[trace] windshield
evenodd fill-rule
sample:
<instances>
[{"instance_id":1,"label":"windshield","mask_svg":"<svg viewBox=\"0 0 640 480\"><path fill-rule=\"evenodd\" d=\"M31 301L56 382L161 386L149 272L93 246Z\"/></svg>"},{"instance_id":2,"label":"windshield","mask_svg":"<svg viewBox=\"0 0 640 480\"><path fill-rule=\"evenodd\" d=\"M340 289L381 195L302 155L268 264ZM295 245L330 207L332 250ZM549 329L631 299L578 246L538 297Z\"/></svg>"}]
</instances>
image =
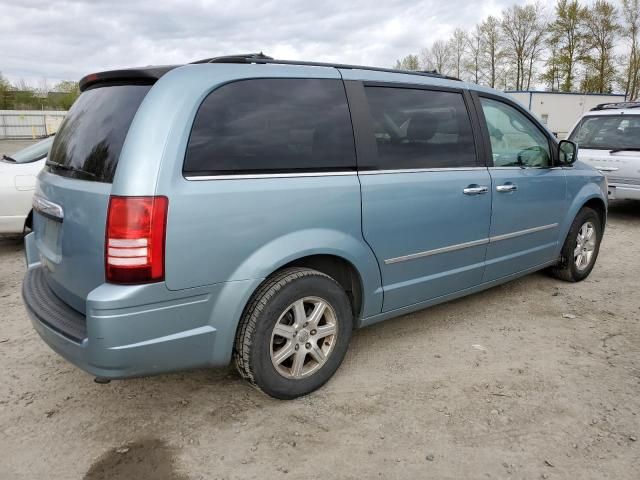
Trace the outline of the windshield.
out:
<instances>
[{"instance_id":1,"label":"windshield","mask_svg":"<svg viewBox=\"0 0 640 480\"><path fill-rule=\"evenodd\" d=\"M35 143L8 156L9 159L18 163L28 163L42 159L46 157L51 147L53 141L53 137L50 137Z\"/></svg>"},{"instance_id":2,"label":"windshield","mask_svg":"<svg viewBox=\"0 0 640 480\"><path fill-rule=\"evenodd\" d=\"M151 87L150 85L119 85L115 86L106 86L85 91L72 106L56 135L47 163L48 168L56 174L80 179L111 183L113 179L120 154L127 133L140 104Z\"/></svg>"},{"instance_id":3,"label":"windshield","mask_svg":"<svg viewBox=\"0 0 640 480\"><path fill-rule=\"evenodd\" d=\"M588 116L584 117L579 124L570 135L568 139L577 143L580 148L589 149L619 150L630 149L635 150L640 148L640 115L630 115L610 115Z\"/></svg>"}]
</instances>

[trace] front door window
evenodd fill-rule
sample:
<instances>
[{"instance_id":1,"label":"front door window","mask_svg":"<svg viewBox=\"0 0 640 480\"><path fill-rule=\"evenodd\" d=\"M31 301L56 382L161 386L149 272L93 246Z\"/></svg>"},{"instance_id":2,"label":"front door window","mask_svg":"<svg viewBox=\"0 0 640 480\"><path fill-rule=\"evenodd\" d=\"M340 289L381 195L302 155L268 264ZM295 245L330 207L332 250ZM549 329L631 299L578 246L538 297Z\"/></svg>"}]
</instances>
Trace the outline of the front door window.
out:
<instances>
[{"instance_id":1,"label":"front door window","mask_svg":"<svg viewBox=\"0 0 640 480\"><path fill-rule=\"evenodd\" d=\"M486 98L481 98L481 103L489 132L494 166L499 167L509 167L513 166L528 167L551 167L551 158L548 139L536 125L523 114L516 109L502 102Z\"/></svg>"}]
</instances>

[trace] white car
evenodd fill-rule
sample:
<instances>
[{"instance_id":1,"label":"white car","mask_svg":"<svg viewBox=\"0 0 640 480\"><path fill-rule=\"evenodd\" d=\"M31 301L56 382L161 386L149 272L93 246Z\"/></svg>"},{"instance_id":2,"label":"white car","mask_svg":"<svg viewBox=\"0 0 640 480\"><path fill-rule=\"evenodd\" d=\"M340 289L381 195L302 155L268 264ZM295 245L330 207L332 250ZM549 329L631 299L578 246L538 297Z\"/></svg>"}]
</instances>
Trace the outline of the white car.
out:
<instances>
[{"instance_id":1,"label":"white car","mask_svg":"<svg viewBox=\"0 0 640 480\"><path fill-rule=\"evenodd\" d=\"M0 161L0 233L20 233L31 227L31 220L32 198L36 183L36 177L45 164L48 153L54 138L52 136L10 155L3 155Z\"/></svg>"},{"instance_id":2,"label":"white car","mask_svg":"<svg viewBox=\"0 0 640 480\"><path fill-rule=\"evenodd\" d=\"M578 144L580 149L579 159L601 171L608 178L609 199L633 199L640 200L640 102L624 102L620 103L601 104L585 114L574 127L568 138Z\"/></svg>"}]
</instances>

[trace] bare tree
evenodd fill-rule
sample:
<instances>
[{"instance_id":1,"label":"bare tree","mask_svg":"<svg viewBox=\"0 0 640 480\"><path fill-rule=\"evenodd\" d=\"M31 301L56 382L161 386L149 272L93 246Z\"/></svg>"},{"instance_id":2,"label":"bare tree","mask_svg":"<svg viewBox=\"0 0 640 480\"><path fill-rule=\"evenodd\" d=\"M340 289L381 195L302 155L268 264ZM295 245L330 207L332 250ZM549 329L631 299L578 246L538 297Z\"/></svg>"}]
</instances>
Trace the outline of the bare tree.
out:
<instances>
[{"instance_id":1,"label":"bare tree","mask_svg":"<svg viewBox=\"0 0 640 480\"><path fill-rule=\"evenodd\" d=\"M11 86L8 80L5 79L0 71L0 109L8 109L10 104L10 94Z\"/></svg>"},{"instance_id":2,"label":"bare tree","mask_svg":"<svg viewBox=\"0 0 640 480\"><path fill-rule=\"evenodd\" d=\"M578 60L583 57L588 47L587 40L584 30L584 23L587 13L587 8L580 5L578 0L558 0L555 10L555 18L549 27L548 48L552 54L547 63L547 67L551 69L547 74L552 75L552 71L561 76L562 80L559 86L560 90L568 92L574 90L575 70Z\"/></svg>"},{"instance_id":3,"label":"bare tree","mask_svg":"<svg viewBox=\"0 0 640 480\"><path fill-rule=\"evenodd\" d=\"M590 42L590 51L584 56L583 60L588 70L582 85L582 89L588 92L607 93L612 91L613 82L616 72L614 62L614 51L615 41L620 29L617 23L617 11L614 5L604 0L598 0L587 12L584 23L587 35Z\"/></svg>"},{"instance_id":4,"label":"bare tree","mask_svg":"<svg viewBox=\"0 0 640 480\"><path fill-rule=\"evenodd\" d=\"M419 60L417 55L410 54L406 56L399 60L397 60L394 68L401 70L416 71L420 69Z\"/></svg>"},{"instance_id":5,"label":"bare tree","mask_svg":"<svg viewBox=\"0 0 640 480\"><path fill-rule=\"evenodd\" d=\"M40 79L40 80L37 87L34 89L36 95L41 98L47 98L50 90L49 81L44 77Z\"/></svg>"},{"instance_id":6,"label":"bare tree","mask_svg":"<svg viewBox=\"0 0 640 480\"><path fill-rule=\"evenodd\" d=\"M614 89L625 92L628 98L640 97L640 0L621 0L620 19L612 0L593 0L592 6L584 7L584 0L555 0L554 19L548 19L539 0L528 0L537 2L507 7L499 17L489 16L468 32L457 28L448 41L437 40L430 46L422 49L418 55L409 55L396 61L396 68L411 70L426 69L488 85L494 88L526 90L535 86L536 81L543 82L549 89L559 91L574 91L579 87L582 91L606 93ZM624 37L624 50L615 42ZM624 54L616 57L616 52Z\"/></svg>"},{"instance_id":7,"label":"bare tree","mask_svg":"<svg viewBox=\"0 0 640 480\"><path fill-rule=\"evenodd\" d=\"M560 54L558 53L558 49L554 43L550 43L549 46L548 57L545 63L546 69L539 79L544 82L550 91L561 91L562 87L561 82L563 75L563 66L560 60Z\"/></svg>"},{"instance_id":8,"label":"bare tree","mask_svg":"<svg viewBox=\"0 0 640 480\"><path fill-rule=\"evenodd\" d=\"M503 16L501 25L508 51L508 55L516 66L515 88L521 90L530 87L535 63L539 60L542 50L546 27L543 22L541 7L537 4L522 6L515 5L503 11Z\"/></svg>"},{"instance_id":9,"label":"bare tree","mask_svg":"<svg viewBox=\"0 0 640 480\"><path fill-rule=\"evenodd\" d=\"M499 65L504 56L502 34L500 24L500 20L490 15L486 20L481 23L480 28L482 39L481 41L482 45L481 62L487 73L486 76L488 85L495 89L498 79L498 73Z\"/></svg>"},{"instance_id":10,"label":"bare tree","mask_svg":"<svg viewBox=\"0 0 640 480\"><path fill-rule=\"evenodd\" d=\"M503 63L505 64L500 65L496 73L496 84L494 88L497 88L505 91L510 90L517 89L513 82L514 78L514 66L507 63Z\"/></svg>"},{"instance_id":11,"label":"bare tree","mask_svg":"<svg viewBox=\"0 0 640 480\"><path fill-rule=\"evenodd\" d=\"M480 83L482 76L482 60L483 52L485 47L484 43L484 39L480 25L476 25L472 31L472 32L467 35L467 50L468 54L466 58L465 69L472 81L477 84Z\"/></svg>"},{"instance_id":12,"label":"bare tree","mask_svg":"<svg viewBox=\"0 0 640 480\"><path fill-rule=\"evenodd\" d=\"M421 51L421 62L424 69L429 70L434 70L441 74L446 75L451 74L451 52L448 43L441 40L436 40L430 48L426 48Z\"/></svg>"},{"instance_id":13,"label":"bare tree","mask_svg":"<svg viewBox=\"0 0 640 480\"><path fill-rule=\"evenodd\" d=\"M622 0L622 14L623 24L622 29L624 36L630 44L630 50L627 56L625 71L625 81L624 85L626 98L633 100L638 98L640 91L640 47L639 43L640 27L640 0Z\"/></svg>"},{"instance_id":14,"label":"bare tree","mask_svg":"<svg viewBox=\"0 0 640 480\"><path fill-rule=\"evenodd\" d=\"M457 27L448 43L448 49L451 55L451 64L454 76L461 79L463 71L468 41L467 36L464 30Z\"/></svg>"},{"instance_id":15,"label":"bare tree","mask_svg":"<svg viewBox=\"0 0 640 480\"><path fill-rule=\"evenodd\" d=\"M526 88L528 91L531 87L531 83L534 78L535 71L534 70L536 64L540 59L544 51L546 35L547 34L545 26L547 22L544 18L539 18L535 25L532 38L531 39L530 49L528 52L528 69L526 79Z\"/></svg>"}]
</instances>

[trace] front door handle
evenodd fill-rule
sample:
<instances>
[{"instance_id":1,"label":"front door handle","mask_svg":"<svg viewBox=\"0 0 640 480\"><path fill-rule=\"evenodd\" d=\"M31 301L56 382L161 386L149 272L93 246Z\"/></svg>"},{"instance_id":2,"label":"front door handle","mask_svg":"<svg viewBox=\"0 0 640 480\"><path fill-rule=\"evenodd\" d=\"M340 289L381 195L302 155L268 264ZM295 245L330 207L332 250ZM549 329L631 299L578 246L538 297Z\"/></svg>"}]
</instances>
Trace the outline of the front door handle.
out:
<instances>
[{"instance_id":1,"label":"front door handle","mask_svg":"<svg viewBox=\"0 0 640 480\"><path fill-rule=\"evenodd\" d=\"M499 185L496 187L496 191L501 193L508 192L512 192L517 190L517 186L514 184L509 183L507 184Z\"/></svg>"},{"instance_id":2,"label":"front door handle","mask_svg":"<svg viewBox=\"0 0 640 480\"><path fill-rule=\"evenodd\" d=\"M484 194L488 192L489 188L485 186L484 186L471 185L466 188L463 189L463 193L467 195L475 195Z\"/></svg>"}]
</instances>

